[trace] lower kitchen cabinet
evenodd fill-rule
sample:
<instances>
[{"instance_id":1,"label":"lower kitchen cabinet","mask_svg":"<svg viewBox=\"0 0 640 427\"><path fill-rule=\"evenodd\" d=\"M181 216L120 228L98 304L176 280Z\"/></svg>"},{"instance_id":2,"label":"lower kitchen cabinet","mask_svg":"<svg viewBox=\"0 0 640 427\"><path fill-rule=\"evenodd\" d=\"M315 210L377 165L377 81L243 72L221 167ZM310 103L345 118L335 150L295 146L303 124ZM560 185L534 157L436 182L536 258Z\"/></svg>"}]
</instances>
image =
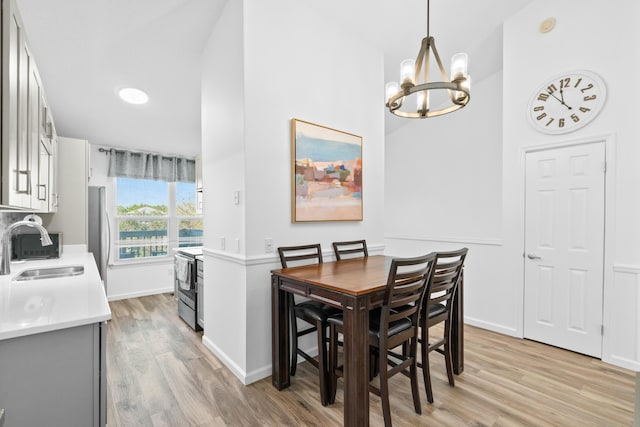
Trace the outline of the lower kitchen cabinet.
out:
<instances>
[{"instance_id":1,"label":"lower kitchen cabinet","mask_svg":"<svg viewBox=\"0 0 640 427\"><path fill-rule=\"evenodd\" d=\"M0 341L0 405L4 410L4 427L43 426L87 427L91 426L104 427L106 422L106 322L102 322L48 332L29 335Z\"/></svg>"}]
</instances>

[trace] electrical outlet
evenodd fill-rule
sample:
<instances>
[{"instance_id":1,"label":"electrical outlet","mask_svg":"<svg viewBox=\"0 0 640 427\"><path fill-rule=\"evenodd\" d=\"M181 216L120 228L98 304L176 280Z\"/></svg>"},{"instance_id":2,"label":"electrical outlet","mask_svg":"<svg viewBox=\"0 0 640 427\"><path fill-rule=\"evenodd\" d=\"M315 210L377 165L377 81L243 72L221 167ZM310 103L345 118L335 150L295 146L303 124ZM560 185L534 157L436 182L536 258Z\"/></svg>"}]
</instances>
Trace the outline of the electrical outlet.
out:
<instances>
[{"instance_id":1,"label":"electrical outlet","mask_svg":"<svg viewBox=\"0 0 640 427\"><path fill-rule=\"evenodd\" d=\"M240 253L240 240L241 239L237 238L235 240L235 247L236 253Z\"/></svg>"},{"instance_id":2,"label":"electrical outlet","mask_svg":"<svg viewBox=\"0 0 640 427\"><path fill-rule=\"evenodd\" d=\"M265 238L264 242L265 246L265 253L273 253L274 251L273 243L273 239L271 238Z\"/></svg>"},{"instance_id":3,"label":"electrical outlet","mask_svg":"<svg viewBox=\"0 0 640 427\"><path fill-rule=\"evenodd\" d=\"M219 242L220 250L225 250L225 238L224 236L219 238Z\"/></svg>"}]
</instances>

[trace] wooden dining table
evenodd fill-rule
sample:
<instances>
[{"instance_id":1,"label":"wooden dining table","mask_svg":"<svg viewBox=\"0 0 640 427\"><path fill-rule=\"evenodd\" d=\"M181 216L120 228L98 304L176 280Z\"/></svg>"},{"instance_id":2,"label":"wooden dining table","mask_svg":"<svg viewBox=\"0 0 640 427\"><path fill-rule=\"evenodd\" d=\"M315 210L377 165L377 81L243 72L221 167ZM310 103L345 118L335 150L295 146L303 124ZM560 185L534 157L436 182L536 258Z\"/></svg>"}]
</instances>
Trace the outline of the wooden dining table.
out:
<instances>
[{"instance_id":1,"label":"wooden dining table","mask_svg":"<svg viewBox=\"0 0 640 427\"><path fill-rule=\"evenodd\" d=\"M369 426L369 346L368 342L369 310L381 304L392 258L387 256L369 256L338 261L272 270L272 383L279 391L291 385L290 372L290 335L289 302L288 293L323 302L328 305L342 309L344 314L344 426ZM461 280L454 300L452 330L452 352L454 373L460 374L463 370L463 284Z\"/></svg>"}]
</instances>

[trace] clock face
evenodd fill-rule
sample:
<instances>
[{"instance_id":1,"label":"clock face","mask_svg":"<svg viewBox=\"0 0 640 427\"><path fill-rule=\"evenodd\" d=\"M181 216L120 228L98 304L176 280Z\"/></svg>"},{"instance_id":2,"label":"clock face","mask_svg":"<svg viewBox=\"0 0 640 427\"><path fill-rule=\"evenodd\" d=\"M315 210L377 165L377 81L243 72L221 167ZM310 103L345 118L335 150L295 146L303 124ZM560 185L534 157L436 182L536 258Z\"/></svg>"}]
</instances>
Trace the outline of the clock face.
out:
<instances>
[{"instance_id":1,"label":"clock face","mask_svg":"<svg viewBox=\"0 0 640 427\"><path fill-rule=\"evenodd\" d=\"M559 134L574 131L584 126L594 119L603 107L606 96L606 88L601 78L595 74L587 71L576 71L562 74L547 81L539 87L530 100L527 113L530 121L536 130L550 134Z\"/></svg>"}]
</instances>

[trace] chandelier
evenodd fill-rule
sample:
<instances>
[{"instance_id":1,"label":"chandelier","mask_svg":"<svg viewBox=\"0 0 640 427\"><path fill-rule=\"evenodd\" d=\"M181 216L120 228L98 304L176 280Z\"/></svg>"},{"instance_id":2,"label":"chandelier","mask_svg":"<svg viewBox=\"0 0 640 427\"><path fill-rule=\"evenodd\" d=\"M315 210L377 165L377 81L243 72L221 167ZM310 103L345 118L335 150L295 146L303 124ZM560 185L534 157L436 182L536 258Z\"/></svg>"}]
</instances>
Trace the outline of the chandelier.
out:
<instances>
[{"instance_id":1,"label":"chandelier","mask_svg":"<svg viewBox=\"0 0 640 427\"><path fill-rule=\"evenodd\" d=\"M437 116L452 112L464 107L470 101L470 77L467 73L468 56L464 53L458 53L452 57L450 80L447 77L436 47L434 37L430 36L429 29L429 0L427 0L427 35L422 41L421 47L416 60L408 59L401 62L400 85L396 82L388 82L385 87L386 97L386 104L390 112L398 116L409 118L425 118ZM443 81L429 82L429 69L431 52L432 51ZM430 95L435 95L436 91L447 91L444 97L438 98L437 106L430 108L430 103L435 104ZM411 109L407 102L410 97L415 99L415 109Z\"/></svg>"}]
</instances>

